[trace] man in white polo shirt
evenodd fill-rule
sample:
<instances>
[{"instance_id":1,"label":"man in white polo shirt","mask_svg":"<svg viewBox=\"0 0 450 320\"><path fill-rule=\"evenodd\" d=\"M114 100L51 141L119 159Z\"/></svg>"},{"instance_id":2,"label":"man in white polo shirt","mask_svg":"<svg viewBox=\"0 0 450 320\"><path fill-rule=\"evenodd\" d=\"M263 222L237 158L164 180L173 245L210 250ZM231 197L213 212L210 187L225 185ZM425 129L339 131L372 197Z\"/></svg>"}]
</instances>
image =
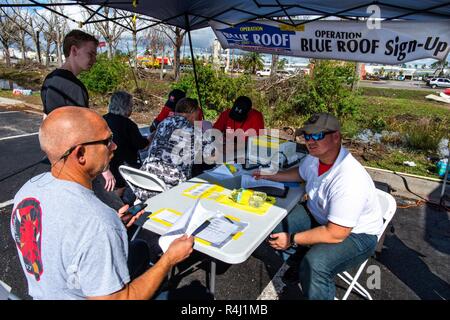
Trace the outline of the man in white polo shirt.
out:
<instances>
[{"instance_id":1,"label":"man in white polo shirt","mask_svg":"<svg viewBox=\"0 0 450 320\"><path fill-rule=\"evenodd\" d=\"M308 197L306 207L299 205L276 227L271 236L269 243L274 249L291 251L295 248L309 248L299 265L298 274L304 295L309 299L334 299L335 293L334 279L337 274L361 263L373 254L382 225L382 214L377 200L374 183L364 168L341 144L340 123L332 114L321 113L311 116L300 130L304 135L309 154L298 168L294 168L268 176L256 171L255 176L276 181L306 181L306 192Z\"/></svg>"}]
</instances>

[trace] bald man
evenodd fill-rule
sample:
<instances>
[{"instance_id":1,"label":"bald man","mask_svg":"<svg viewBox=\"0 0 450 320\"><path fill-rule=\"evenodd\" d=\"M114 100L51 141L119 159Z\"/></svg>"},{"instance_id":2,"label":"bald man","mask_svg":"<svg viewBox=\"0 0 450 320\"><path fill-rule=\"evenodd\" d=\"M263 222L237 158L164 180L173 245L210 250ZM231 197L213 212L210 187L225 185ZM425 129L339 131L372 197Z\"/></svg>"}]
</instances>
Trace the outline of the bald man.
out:
<instances>
[{"instance_id":1,"label":"bald man","mask_svg":"<svg viewBox=\"0 0 450 320\"><path fill-rule=\"evenodd\" d=\"M132 247L129 246L126 228L132 225L142 212L132 218L130 214L124 214L129 206L123 206L118 213L100 201L92 192L92 180L107 168L116 146L112 140L112 134L105 120L92 110L74 107L63 107L55 110L43 121L39 133L39 139L42 149L47 155L51 163L51 172L44 173L33 178L24 185L15 196L11 222L11 232L16 243L20 261L28 282L29 294L35 299L149 299L154 295L170 269L175 265L189 256L193 246L193 238L184 236L176 240L156 264L135 279L129 263Z\"/></svg>"}]
</instances>

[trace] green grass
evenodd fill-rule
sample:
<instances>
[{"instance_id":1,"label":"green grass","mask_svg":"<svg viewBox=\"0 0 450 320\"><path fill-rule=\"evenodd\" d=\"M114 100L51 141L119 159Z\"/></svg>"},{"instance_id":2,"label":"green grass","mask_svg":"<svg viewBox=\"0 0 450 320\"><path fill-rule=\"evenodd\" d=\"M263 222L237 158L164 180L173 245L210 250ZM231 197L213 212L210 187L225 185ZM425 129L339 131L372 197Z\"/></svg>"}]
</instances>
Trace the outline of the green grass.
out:
<instances>
[{"instance_id":1,"label":"green grass","mask_svg":"<svg viewBox=\"0 0 450 320\"><path fill-rule=\"evenodd\" d=\"M42 101L40 95L40 91L33 91L31 96L16 96L12 94L12 90L0 90L0 97L2 97L11 99L24 101L24 102L38 105L42 105Z\"/></svg>"},{"instance_id":2,"label":"green grass","mask_svg":"<svg viewBox=\"0 0 450 320\"><path fill-rule=\"evenodd\" d=\"M353 137L361 130L366 128L373 129L395 131L399 132L403 135L409 134L408 142L410 147L397 150L383 154L380 160L365 161L364 165L390 170L437 178L435 163L428 160L428 156L435 156L435 147L442 137L449 137L450 117L450 107L445 104L431 101L424 98L431 93L426 91L373 88L363 88L360 100L360 109L359 116L346 119L342 124L344 136ZM403 165L403 161L414 161L417 166L413 167Z\"/></svg>"},{"instance_id":3,"label":"green grass","mask_svg":"<svg viewBox=\"0 0 450 320\"><path fill-rule=\"evenodd\" d=\"M395 98L391 97L369 96L364 98L364 102L361 106L361 113L368 116L373 115L382 115L385 117L393 116L403 114L411 115L419 117L437 116L443 118L450 118L450 108L442 103L434 102L425 99Z\"/></svg>"},{"instance_id":4,"label":"green grass","mask_svg":"<svg viewBox=\"0 0 450 320\"><path fill-rule=\"evenodd\" d=\"M389 153L384 154L381 160L363 161L363 164L367 166L400 172L435 178L439 178L437 174L436 168L435 164L431 162L427 159L426 155L422 153L404 150L397 150ZM403 164L404 161L413 161L416 165L416 167L410 167Z\"/></svg>"},{"instance_id":5,"label":"green grass","mask_svg":"<svg viewBox=\"0 0 450 320\"><path fill-rule=\"evenodd\" d=\"M391 98L402 99L411 99L418 100L422 99L425 100L425 96L431 93L430 91L420 90L398 89L381 88L371 87L363 87L359 89L362 95L367 96L375 96Z\"/></svg>"}]
</instances>

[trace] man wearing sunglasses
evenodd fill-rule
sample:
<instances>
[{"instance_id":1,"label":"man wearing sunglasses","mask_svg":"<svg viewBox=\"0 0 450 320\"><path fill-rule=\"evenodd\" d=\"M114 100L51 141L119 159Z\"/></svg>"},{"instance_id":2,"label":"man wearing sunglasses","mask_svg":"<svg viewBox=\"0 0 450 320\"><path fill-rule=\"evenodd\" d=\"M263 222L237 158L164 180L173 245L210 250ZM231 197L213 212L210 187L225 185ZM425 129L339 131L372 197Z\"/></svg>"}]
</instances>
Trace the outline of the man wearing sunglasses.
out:
<instances>
[{"instance_id":1,"label":"man wearing sunglasses","mask_svg":"<svg viewBox=\"0 0 450 320\"><path fill-rule=\"evenodd\" d=\"M337 274L361 263L374 253L377 241L377 235L382 229L382 214L376 196L374 183L364 168L341 144L340 123L332 114L320 113L310 117L299 131L303 133L309 154L299 166L273 175L262 175L262 171L254 174L256 178L263 178L276 181L297 181L304 182L307 199L306 205L297 205L273 231L269 243L275 250L283 250L283 256L286 260L290 254L298 254L302 259L296 261L287 272L285 279L300 281L304 296L309 299L334 299L335 295L334 278ZM287 262L292 262L292 258Z\"/></svg>"},{"instance_id":2,"label":"man wearing sunglasses","mask_svg":"<svg viewBox=\"0 0 450 320\"><path fill-rule=\"evenodd\" d=\"M112 134L105 120L95 112L86 108L72 107L61 107L51 112L41 125L39 132L39 139L42 150L46 153L51 163L51 171L34 177L23 186L15 196L11 222L11 232L16 243L20 261L28 283L29 295L36 299L149 299L155 294L168 272L174 265L183 260L192 252L193 238L184 236L176 240L154 265L148 270L149 250L145 243L128 242L126 227L130 226L142 215L143 211L134 216L126 212L128 205L124 206L117 212L99 200L92 190L92 182L96 176L107 168L116 147L112 139ZM60 139L63 132L65 139Z\"/></svg>"}]
</instances>

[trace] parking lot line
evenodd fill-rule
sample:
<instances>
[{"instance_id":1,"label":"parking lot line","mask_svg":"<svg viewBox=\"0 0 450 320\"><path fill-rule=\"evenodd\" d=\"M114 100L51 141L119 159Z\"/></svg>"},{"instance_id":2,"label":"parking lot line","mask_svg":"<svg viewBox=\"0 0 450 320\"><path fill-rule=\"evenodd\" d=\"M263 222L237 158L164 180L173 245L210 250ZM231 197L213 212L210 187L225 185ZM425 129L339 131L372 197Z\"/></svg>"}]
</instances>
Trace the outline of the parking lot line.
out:
<instances>
[{"instance_id":1,"label":"parking lot line","mask_svg":"<svg viewBox=\"0 0 450 320\"><path fill-rule=\"evenodd\" d=\"M1 209L10 205L12 205L14 200L12 199L5 202L1 203L0 204L0 209Z\"/></svg>"},{"instance_id":2,"label":"parking lot line","mask_svg":"<svg viewBox=\"0 0 450 320\"><path fill-rule=\"evenodd\" d=\"M283 283L282 278L283 275L289 267L288 263L284 263L280 268L273 278L266 287L261 293L257 300L277 300L279 299L279 295L283 290L283 289L286 285Z\"/></svg>"},{"instance_id":3,"label":"parking lot line","mask_svg":"<svg viewBox=\"0 0 450 320\"><path fill-rule=\"evenodd\" d=\"M24 137L35 135L36 135L40 132L37 132L33 133L25 134L13 136L0 138L0 141L12 139Z\"/></svg>"},{"instance_id":4,"label":"parking lot line","mask_svg":"<svg viewBox=\"0 0 450 320\"><path fill-rule=\"evenodd\" d=\"M20 113L20 111L0 111L0 114L4 114L15 113Z\"/></svg>"}]
</instances>

